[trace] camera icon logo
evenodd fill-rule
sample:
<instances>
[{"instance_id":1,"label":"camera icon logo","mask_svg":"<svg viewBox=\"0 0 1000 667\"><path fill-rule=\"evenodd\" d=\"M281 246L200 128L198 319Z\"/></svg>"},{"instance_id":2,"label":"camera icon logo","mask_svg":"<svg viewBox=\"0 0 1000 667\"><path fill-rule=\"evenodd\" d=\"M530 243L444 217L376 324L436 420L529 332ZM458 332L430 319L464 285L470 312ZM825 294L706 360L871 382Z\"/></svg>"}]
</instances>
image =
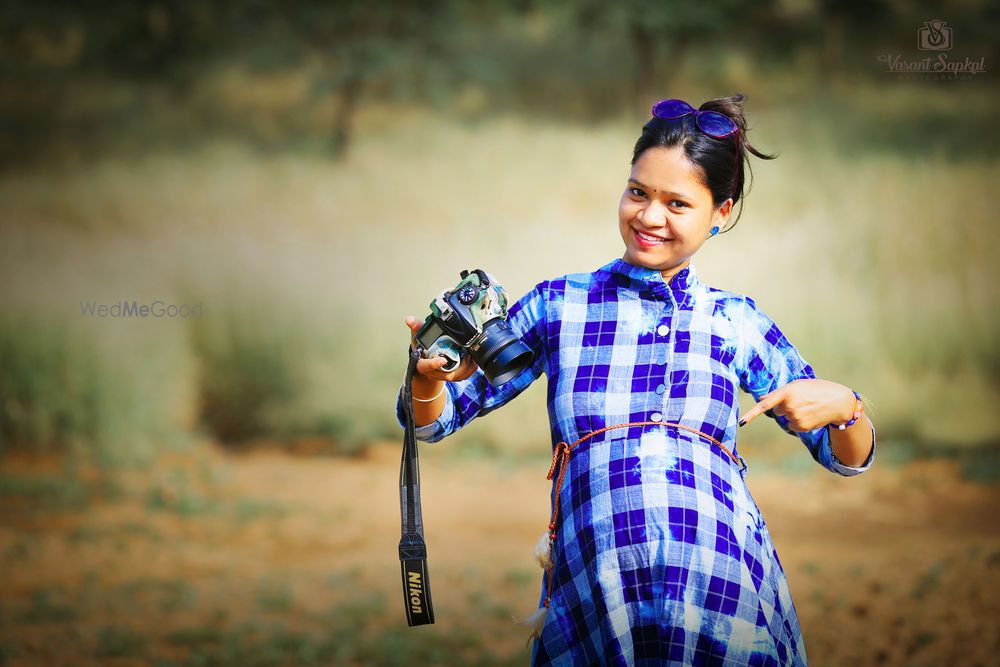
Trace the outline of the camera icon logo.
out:
<instances>
[{"instance_id":1,"label":"camera icon logo","mask_svg":"<svg viewBox=\"0 0 1000 667\"><path fill-rule=\"evenodd\" d=\"M952 49L952 28L946 26L946 22L939 19L924 22L924 27L918 28L918 49L923 50L942 51Z\"/></svg>"}]
</instances>

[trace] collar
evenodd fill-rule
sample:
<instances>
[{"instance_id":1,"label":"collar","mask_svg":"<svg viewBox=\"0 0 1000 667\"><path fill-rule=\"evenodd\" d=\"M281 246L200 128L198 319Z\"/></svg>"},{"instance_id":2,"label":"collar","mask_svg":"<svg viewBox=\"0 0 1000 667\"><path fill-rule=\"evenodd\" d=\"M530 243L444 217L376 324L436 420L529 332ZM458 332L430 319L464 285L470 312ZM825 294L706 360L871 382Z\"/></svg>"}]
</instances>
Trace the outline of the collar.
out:
<instances>
[{"instance_id":1,"label":"collar","mask_svg":"<svg viewBox=\"0 0 1000 667\"><path fill-rule=\"evenodd\" d=\"M672 277L669 283L665 281L659 270L633 265L618 257L601 268L610 273L613 277L620 276L628 279L634 283L649 288L654 294L663 298L670 298L671 292L675 300L682 301L700 285L696 269L693 263L689 261L688 265ZM617 278L619 284L623 284L620 278Z\"/></svg>"}]
</instances>

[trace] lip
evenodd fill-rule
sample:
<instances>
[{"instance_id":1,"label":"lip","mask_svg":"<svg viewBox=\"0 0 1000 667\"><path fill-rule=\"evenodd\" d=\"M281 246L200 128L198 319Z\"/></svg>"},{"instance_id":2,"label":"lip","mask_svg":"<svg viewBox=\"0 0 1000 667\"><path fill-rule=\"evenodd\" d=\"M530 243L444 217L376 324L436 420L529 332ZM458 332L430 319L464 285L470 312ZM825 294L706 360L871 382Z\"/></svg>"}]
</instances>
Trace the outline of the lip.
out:
<instances>
[{"instance_id":1,"label":"lip","mask_svg":"<svg viewBox=\"0 0 1000 667\"><path fill-rule=\"evenodd\" d=\"M646 240L639 235L639 230L633 229L633 236L639 246L645 248L652 248L661 246L673 239L662 238L660 241L653 242ZM652 237L657 235L648 234ZM647 234L647 232L642 232Z\"/></svg>"}]
</instances>

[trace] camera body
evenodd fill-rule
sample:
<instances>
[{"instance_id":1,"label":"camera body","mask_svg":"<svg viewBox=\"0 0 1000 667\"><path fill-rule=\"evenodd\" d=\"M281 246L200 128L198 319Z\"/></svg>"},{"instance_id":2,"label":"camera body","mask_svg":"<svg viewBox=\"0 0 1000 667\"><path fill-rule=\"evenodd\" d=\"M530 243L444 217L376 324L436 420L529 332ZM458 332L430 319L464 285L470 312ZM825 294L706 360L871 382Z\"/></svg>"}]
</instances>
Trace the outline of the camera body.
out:
<instances>
[{"instance_id":1,"label":"camera body","mask_svg":"<svg viewBox=\"0 0 1000 667\"><path fill-rule=\"evenodd\" d=\"M502 285L483 270L461 271L461 280L452 290L444 290L430 304L431 313L415 336L413 345L422 349L425 357L443 356L449 361L441 370L451 371L457 368L465 354L470 354L493 385L500 385L512 379L533 362L533 353L512 331L507 320L507 301Z\"/></svg>"}]
</instances>

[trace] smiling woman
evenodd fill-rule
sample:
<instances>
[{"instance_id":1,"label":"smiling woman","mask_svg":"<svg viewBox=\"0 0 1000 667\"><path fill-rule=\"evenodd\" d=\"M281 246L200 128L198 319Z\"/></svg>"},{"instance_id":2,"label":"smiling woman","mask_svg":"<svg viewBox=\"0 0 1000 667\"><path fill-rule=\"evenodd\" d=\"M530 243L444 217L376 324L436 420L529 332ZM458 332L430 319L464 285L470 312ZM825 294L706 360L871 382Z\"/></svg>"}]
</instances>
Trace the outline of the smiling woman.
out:
<instances>
[{"instance_id":1,"label":"smiling woman","mask_svg":"<svg viewBox=\"0 0 1000 667\"><path fill-rule=\"evenodd\" d=\"M623 259L633 264L668 270L667 278L679 271L712 233L710 229L717 229L725 223L732 209L732 200L728 198L720 207L713 206L712 193L700 183L701 177L696 166L690 162L680 147L653 147L644 151L635 163L619 207L619 223L626 250Z\"/></svg>"},{"instance_id":2,"label":"smiling woman","mask_svg":"<svg viewBox=\"0 0 1000 667\"><path fill-rule=\"evenodd\" d=\"M765 666L806 665L805 647L788 584L765 522L745 482L747 467L735 441L739 426L764 413L801 441L817 464L841 476L856 476L873 465L875 429L863 412L860 396L847 386L817 378L810 365L752 298L702 284L690 259L730 221L734 205L743 201L745 163L751 154L767 158L747 141L741 96L707 102L697 110L678 99L659 102L636 145L618 216L625 254L595 270L541 281L509 309L509 326L534 353L534 364L508 382L495 387L469 357L450 374L440 370L445 359L420 359L413 385L417 438L434 443L515 398L543 373L547 375L553 460L548 477L553 480L550 523L536 551L544 570L538 608L525 622L533 631L532 665L567 664ZM750 393L759 402L740 420L737 388ZM421 326L417 318L406 318L414 333ZM396 416L404 423L400 393Z\"/></svg>"},{"instance_id":3,"label":"smiling woman","mask_svg":"<svg viewBox=\"0 0 1000 667\"><path fill-rule=\"evenodd\" d=\"M750 154L766 159L775 157L759 151L748 141L741 96L710 101L697 110L681 100L662 100L653 106L653 117L645 126L634 148L631 173L619 207L619 224L626 247L625 260L637 265L660 269L667 280L683 268L704 242L725 226L735 205L742 202L745 174L750 172L747 160Z\"/></svg>"}]
</instances>

